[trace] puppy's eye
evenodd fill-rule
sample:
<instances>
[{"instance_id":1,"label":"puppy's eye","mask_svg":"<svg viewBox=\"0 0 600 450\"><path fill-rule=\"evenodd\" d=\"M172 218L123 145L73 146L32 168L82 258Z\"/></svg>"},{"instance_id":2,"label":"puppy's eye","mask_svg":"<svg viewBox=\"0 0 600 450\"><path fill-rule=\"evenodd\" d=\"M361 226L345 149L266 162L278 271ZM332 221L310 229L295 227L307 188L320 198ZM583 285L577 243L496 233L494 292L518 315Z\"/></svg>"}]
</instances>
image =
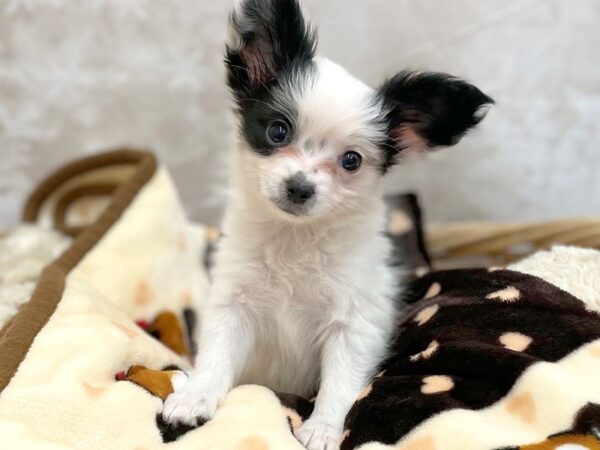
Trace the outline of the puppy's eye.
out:
<instances>
[{"instance_id":1,"label":"puppy's eye","mask_svg":"<svg viewBox=\"0 0 600 450\"><path fill-rule=\"evenodd\" d=\"M274 121L268 126L267 131L267 136L270 142L276 145L281 144L287 141L289 133L288 125L284 122L280 121Z\"/></svg>"},{"instance_id":2,"label":"puppy's eye","mask_svg":"<svg viewBox=\"0 0 600 450\"><path fill-rule=\"evenodd\" d=\"M356 170L361 166L362 158L360 154L354 151L348 151L343 155L342 159L341 164L344 169L348 171L354 171Z\"/></svg>"}]
</instances>

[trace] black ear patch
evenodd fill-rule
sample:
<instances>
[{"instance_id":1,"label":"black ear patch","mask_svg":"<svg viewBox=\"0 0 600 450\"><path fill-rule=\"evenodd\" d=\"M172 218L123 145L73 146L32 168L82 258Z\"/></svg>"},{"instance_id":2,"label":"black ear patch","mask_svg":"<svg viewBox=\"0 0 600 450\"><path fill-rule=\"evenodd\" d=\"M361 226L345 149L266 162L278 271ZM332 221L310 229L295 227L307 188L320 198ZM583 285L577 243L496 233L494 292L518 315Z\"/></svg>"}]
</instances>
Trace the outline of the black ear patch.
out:
<instances>
[{"instance_id":1,"label":"black ear patch","mask_svg":"<svg viewBox=\"0 0 600 450\"><path fill-rule=\"evenodd\" d=\"M297 0L243 0L237 9L232 13L230 23L230 41L226 50L226 63L228 71L228 83L236 95L247 94L251 89L270 84L282 71L293 70L294 66L310 63L315 55L316 35L312 27L305 21Z\"/></svg>"},{"instance_id":2,"label":"black ear patch","mask_svg":"<svg viewBox=\"0 0 600 450\"><path fill-rule=\"evenodd\" d=\"M487 111L486 106L495 102L474 86L462 80L441 73L420 73L404 71L398 74L383 84L379 90L386 112L386 122L388 126L388 133L392 141L392 146L386 146L386 158L388 165L392 164L397 153L406 149L418 150L439 146L448 146L456 144L467 131L476 125L484 118Z\"/></svg>"}]
</instances>

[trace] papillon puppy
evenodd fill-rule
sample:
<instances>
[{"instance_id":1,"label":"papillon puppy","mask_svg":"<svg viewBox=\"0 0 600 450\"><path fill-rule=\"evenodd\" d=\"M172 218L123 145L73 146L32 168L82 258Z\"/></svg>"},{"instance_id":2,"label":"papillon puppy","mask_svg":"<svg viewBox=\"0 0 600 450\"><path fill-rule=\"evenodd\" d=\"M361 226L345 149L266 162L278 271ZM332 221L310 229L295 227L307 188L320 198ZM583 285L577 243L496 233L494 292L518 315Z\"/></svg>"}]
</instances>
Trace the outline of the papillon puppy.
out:
<instances>
[{"instance_id":1,"label":"papillon puppy","mask_svg":"<svg viewBox=\"0 0 600 450\"><path fill-rule=\"evenodd\" d=\"M201 334L195 368L188 382L167 398L162 415L168 422L192 424L211 418L229 390L238 384L258 383L274 390L309 397L318 391L312 416L295 432L298 439L310 450L337 449L347 412L386 355L398 317L401 276L389 263L392 246L385 233L386 213L382 195L382 178L404 153L453 144L482 119L492 100L471 84L443 74L401 72L373 90L339 66L317 54L315 31L306 21L296 0L241 0L232 13L225 62L239 126L239 143L233 155L230 195L212 274L213 283L202 314Z\"/></svg>"}]
</instances>

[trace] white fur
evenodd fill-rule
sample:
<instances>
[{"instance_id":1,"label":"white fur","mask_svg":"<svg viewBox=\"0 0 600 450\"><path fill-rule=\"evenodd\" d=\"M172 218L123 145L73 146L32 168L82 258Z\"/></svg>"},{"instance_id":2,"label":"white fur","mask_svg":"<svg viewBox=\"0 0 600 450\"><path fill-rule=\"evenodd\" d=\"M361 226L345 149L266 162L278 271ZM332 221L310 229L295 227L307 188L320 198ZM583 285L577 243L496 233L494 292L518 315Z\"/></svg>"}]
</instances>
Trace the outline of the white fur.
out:
<instances>
[{"instance_id":1,"label":"white fur","mask_svg":"<svg viewBox=\"0 0 600 450\"><path fill-rule=\"evenodd\" d=\"M379 107L368 101L372 90L326 59L318 59L318 71L299 94L290 89L298 110L298 126L292 156L258 156L242 141L233 156L231 193L213 273L214 282L203 315L199 354L190 381L167 399L162 414L170 421L192 423L196 416L211 417L227 392L237 384L258 383L279 391L308 396L318 391L314 412L296 434L310 450L336 449L347 412L384 357L397 314L393 301L398 289L398 275L386 264L392 246L384 234L384 207L381 190L380 153L373 142L384 132L372 124ZM281 183L300 170L316 187L315 203L303 215L293 216L278 209L274 201L281 191ZM339 166L340 158L350 148L363 154L363 166L355 173L347 173Z\"/></svg>"},{"instance_id":2,"label":"white fur","mask_svg":"<svg viewBox=\"0 0 600 450\"><path fill-rule=\"evenodd\" d=\"M584 302L590 311L600 312L600 251L596 250L567 246L555 246L549 251L540 251L525 259L509 266L508 269L539 277L571 294Z\"/></svg>"},{"instance_id":3,"label":"white fur","mask_svg":"<svg viewBox=\"0 0 600 450\"><path fill-rule=\"evenodd\" d=\"M0 329L17 312L19 307L29 300L42 271L47 264L58 256L69 246L71 239L53 230L46 229L37 225L23 224L5 232L0 231Z\"/></svg>"}]
</instances>

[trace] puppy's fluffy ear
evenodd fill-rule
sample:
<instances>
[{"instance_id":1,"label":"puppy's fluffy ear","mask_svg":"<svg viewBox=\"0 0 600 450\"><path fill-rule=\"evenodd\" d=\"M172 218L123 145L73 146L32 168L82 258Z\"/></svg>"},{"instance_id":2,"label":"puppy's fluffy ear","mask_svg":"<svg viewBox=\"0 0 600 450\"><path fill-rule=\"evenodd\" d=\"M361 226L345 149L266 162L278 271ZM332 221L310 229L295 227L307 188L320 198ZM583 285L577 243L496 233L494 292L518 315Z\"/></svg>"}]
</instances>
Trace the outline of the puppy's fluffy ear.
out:
<instances>
[{"instance_id":1,"label":"puppy's fluffy ear","mask_svg":"<svg viewBox=\"0 0 600 450\"><path fill-rule=\"evenodd\" d=\"M448 146L456 144L465 133L480 122L485 116L489 107L494 101L474 86L464 81L444 74L431 73L401 72L383 84L379 90L385 108L388 131L392 144L388 149L386 157L388 166L393 164L398 153L404 150L425 150L437 146Z\"/></svg>"},{"instance_id":2,"label":"puppy's fluffy ear","mask_svg":"<svg viewBox=\"0 0 600 450\"><path fill-rule=\"evenodd\" d=\"M304 18L297 0L240 0L230 18L229 40L226 52L226 63L228 71L228 83L236 95L246 94L256 87L267 85L282 71L291 70L294 66L310 63L315 55L316 35L313 29Z\"/></svg>"}]
</instances>

